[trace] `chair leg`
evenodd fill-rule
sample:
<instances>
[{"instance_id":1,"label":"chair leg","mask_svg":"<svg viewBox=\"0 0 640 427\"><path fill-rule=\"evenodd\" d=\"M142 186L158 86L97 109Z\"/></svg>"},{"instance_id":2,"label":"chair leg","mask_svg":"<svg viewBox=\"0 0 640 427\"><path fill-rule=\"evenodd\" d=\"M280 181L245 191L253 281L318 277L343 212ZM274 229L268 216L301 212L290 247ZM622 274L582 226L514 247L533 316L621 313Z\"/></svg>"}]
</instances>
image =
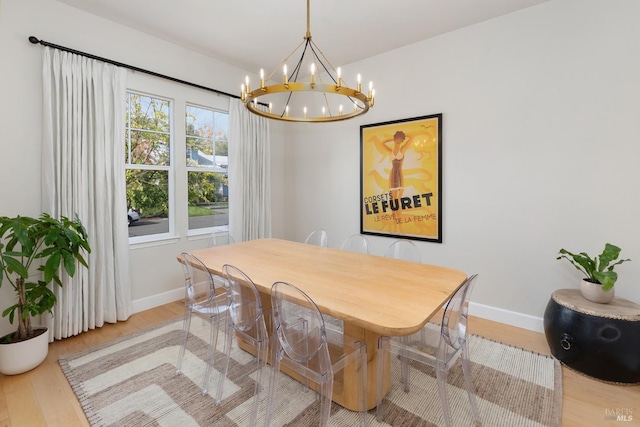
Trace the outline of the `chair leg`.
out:
<instances>
[{"instance_id":1,"label":"chair leg","mask_svg":"<svg viewBox=\"0 0 640 427\"><path fill-rule=\"evenodd\" d=\"M383 401L384 397L383 393L384 381L384 373L386 370L386 362L390 355L388 347L389 347L388 339L385 337L381 337L378 341L377 382L376 386L377 390L377 394L376 421L381 422L384 414L383 407Z\"/></svg>"},{"instance_id":2,"label":"chair leg","mask_svg":"<svg viewBox=\"0 0 640 427\"><path fill-rule=\"evenodd\" d=\"M254 396L254 405L250 425L253 426L257 425L257 421L260 405L260 397L263 386L262 381L264 368L266 364L268 349L268 340L266 339L257 342L257 357L256 386Z\"/></svg>"},{"instance_id":3,"label":"chair leg","mask_svg":"<svg viewBox=\"0 0 640 427\"><path fill-rule=\"evenodd\" d=\"M406 354L407 354L406 349L400 349L401 369L401 381L404 385L403 390L408 393L410 388L409 369L409 360ZM401 343L406 346L409 346L409 337L404 336L400 338Z\"/></svg>"},{"instance_id":4,"label":"chair leg","mask_svg":"<svg viewBox=\"0 0 640 427\"><path fill-rule=\"evenodd\" d=\"M218 319L214 317L210 317L210 332L209 345L206 358L206 365L202 388L202 396L206 395L208 391L210 376L214 361L214 355L217 344L217 340L218 332L219 328Z\"/></svg>"},{"instance_id":5,"label":"chair leg","mask_svg":"<svg viewBox=\"0 0 640 427\"><path fill-rule=\"evenodd\" d=\"M277 377L280 369L281 350L274 350L272 360L271 375L270 379L269 392L269 397L267 406L267 410L265 418L265 427L270 427L274 411L276 396ZM276 342L274 345L278 345Z\"/></svg>"},{"instance_id":6,"label":"chair leg","mask_svg":"<svg viewBox=\"0 0 640 427\"><path fill-rule=\"evenodd\" d=\"M447 393L447 368L444 366L436 366L436 374L438 386L438 390L442 408L445 425L448 427L452 426L452 424L449 405Z\"/></svg>"},{"instance_id":7,"label":"chair leg","mask_svg":"<svg viewBox=\"0 0 640 427\"><path fill-rule=\"evenodd\" d=\"M219 405L221 401L224 387L224 383L228 374L228 370L229 366L233 335L233 328L228 326L225 330L225 340L223 353L224 357L223 367L220 376L216 393L215 404Z\"/></svg>"},{"instance_id":8,"label":"chair leg","mask_svg":"<svg viewBox=\"0 0 640 427\"><path fill-rule=\"evenodd\" d=\"M328 422L330 414L332 400L333 384L333 376L328 376L324 382L320 386L320 400L321 398L320 407L320 426L324 427L328 426Z\"/></svg>"},{"instance_id":9,"label":"chair leg","mask_svg":"<svg viewBox=\"0 0 640 427\"><path fill-rule=\"evenodd\" d=\"M468 354L466 344L466 342L462 350L461 358L464 380L474 419L476 426L482 425L480 420L479 411L475 395L475 390L473 385L470 365L467 354Z\"/></svg>"},{"instance_id":10,"label":"chair leg","mask_svg":"<svg viewBox=\"0 0 640 427\"><path fill-rule=\"evenodd\" d=\"M361 426L364 427L367 425L367 404L366 406L367 396L366 392L367 388L367 358L366 345L363 343L360 348L360 355L361 355L359 371L360 371L360 381L359 394L361 409Z\"/></svg>"},{"instance_id":11,"label":"chair leg","mask_svg":"<svg viewBox=\"0 0 640 427\"><path fill-rule=\"evenodd\" d=\"M183 334L181 346L179 350L178 358L176 364L175 375L179 375L181 372L181 366L185 352L187 344L188 336L190 328L191 316L191 311L187 308L185 311L183 323Z\"/></svg>"}]
</instances>

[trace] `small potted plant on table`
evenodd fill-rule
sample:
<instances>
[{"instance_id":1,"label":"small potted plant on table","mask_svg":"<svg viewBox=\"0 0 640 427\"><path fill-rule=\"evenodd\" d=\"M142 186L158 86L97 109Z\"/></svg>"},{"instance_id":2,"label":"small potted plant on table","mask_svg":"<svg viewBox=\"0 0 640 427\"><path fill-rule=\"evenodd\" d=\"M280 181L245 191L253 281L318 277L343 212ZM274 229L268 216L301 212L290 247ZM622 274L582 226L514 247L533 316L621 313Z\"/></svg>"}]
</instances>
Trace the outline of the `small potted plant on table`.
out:
<instances>
[{"instance_id":1,"label":"small potted plant on table","mask_svg":"<svg viewBox=\"0 0 640 427\"><path fill-rule=\"evenodd\" d=\"M0 286L6 281L13 287L17 299L1 312L3 317L9 316L11 325L16 319L18 323L18 330L0 338L0 373L11 375L22 373L34 368L44 360L48 352L48 336L46 327L32 327L31 317L51 311L56 302L56 297L48 286L52 281L62 286L58 271L62 266L70 277L76 273L76 261L88 266L82 254L90 251L86 231L79 219L71 220L63 216L58 220L45 213L38 218L19 216L14 218L0 217ZM30 280L32 264L40 273L37 280Z\"/></svg>"},{"instance_id":2,"label":"small potted plant on table","mask_svg":"<svg viewBox=\"0 0 640 427\"><path fill-rule=\"evenodd\" d=\"M620 248L607 242L603 251L598 257L592 258L586 252L576 253L572 253L564 249L560 249L558 259L566 259L570 262L580 271L586 276L581 282L581 293L588 300L599 303L608 303L613 299L615 292L614 285L618 278L618 274L613 271L615 266L631 260L627 259L617 260L621 250Z\"/></svg>"}]
</instances>

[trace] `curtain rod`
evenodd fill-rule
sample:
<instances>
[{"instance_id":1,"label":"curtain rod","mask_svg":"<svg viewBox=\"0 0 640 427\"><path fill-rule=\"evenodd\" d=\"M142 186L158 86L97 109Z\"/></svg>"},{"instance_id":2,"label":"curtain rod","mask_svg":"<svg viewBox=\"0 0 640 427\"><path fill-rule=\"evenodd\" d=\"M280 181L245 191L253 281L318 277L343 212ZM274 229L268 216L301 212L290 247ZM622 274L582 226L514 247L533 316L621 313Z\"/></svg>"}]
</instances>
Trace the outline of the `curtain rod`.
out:
<instances>
[{"instance_id":1,"label":"curtain rod","mask_svg":"<svg viewBox=\"0 0 640 427\"><path fill-rule=\"evenodd\" d=\"M33 44L39 44L86 57L132 70L140 72L172 81L216 93L222 95L228 96L232 98L240 99L241 97L237 95L231 94L211 88L165 75L119 62L69 48L44 41L32 36L27 39Z\"/></svg>"}]
</instances>

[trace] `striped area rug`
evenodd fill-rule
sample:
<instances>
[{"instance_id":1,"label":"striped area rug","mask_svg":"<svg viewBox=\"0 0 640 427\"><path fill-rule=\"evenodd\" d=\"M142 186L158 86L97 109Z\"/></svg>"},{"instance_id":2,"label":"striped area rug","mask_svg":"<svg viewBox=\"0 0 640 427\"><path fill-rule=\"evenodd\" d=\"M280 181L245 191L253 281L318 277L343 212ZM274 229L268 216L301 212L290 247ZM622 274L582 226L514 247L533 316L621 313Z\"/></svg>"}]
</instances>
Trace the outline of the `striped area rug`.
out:
<instances>
[{"instance_id":1,"label":"striped area rug","mask_svg":"<svg viewBox=\"0 0 640 427\"><path fill-rule=\"evenodd\" d=\"M208 337L208 323L194 316L191 327L191 333L181 375L174 376L182 325L179 319L79 352L61 356L59 362L82 406L91 426L163 426L170 427L209 426L248 426L254 385L253 372L255 365L253 358L242 350L234 349L223 401L217 408L211 395L202 396L200 390ZM474 382L476 388L481 419L484 426L560 426L562 394L560 365L555 359L498 343L472 335L469 340ZM439 400L434 370L429 368L411 368L411 390L408 394L394 388L387 396L387 417L380 423L375 420L375 410L369 411L369 426L444 426ZM284 374L278 382L276 409L272 426L317 426L319 405L314 392L303 392L300 384ZM456 427L473 425L469 403L465 391L460 364L450 370L448 391L451 404L453 423ZM335 426L357 426L358 414L333 404L330 425ZM392 376L399 377L399 365L394 358ZM215 389L218 372L214 369L210 389ZM264 398L260 414L262 424L266 405ZM219 336L218 349L222 348L224 336L222 331ZM268 375L264 375L264 385L268 387Z\"/></svg>"}]
</instances>

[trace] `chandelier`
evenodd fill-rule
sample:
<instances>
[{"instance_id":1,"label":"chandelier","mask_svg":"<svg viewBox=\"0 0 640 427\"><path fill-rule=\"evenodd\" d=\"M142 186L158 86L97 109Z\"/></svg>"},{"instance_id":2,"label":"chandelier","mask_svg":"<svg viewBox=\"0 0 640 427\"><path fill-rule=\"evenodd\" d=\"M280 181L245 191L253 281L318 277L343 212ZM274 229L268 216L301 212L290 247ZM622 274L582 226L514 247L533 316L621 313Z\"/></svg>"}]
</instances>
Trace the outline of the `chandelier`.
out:
<instances>
[{"instance_id":1,"label":"chandelier","mask_svg":"<svg viewBox=\"0 0 640 427\"><path fill-rule=\"evenodd\" d=\"M334 68L312 39L310 28L310 0L307 0L307 30L302 42L265 78L264 70L260 69L260 81L258 87L252 90L248 75L245 79L245 83L241 85L241 99L248 110L255 114L272 119L295 122L329 122L349 119L366 113L374 104L375 91L370 81L367 93L363 93L360 74L357 75L357 85L355 89L345 84L341 74L341 68ZM265 85L279 70L282 74L282 83ZM287 63L301 49L301 54L289 74ZM307 81L302 81L302 77L308 77Z\"/></svg>"}]
</instances>

